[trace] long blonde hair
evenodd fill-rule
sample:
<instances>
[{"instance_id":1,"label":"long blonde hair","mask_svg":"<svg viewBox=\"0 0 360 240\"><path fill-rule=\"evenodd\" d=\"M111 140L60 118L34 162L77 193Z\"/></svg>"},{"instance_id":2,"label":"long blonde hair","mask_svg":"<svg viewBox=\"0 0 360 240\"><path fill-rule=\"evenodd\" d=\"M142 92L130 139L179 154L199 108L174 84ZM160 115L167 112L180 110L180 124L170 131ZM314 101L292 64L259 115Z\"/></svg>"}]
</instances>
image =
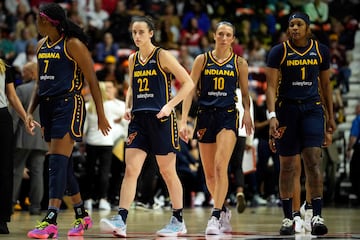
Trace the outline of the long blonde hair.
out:
<instances>
[{"instance_id":1,"label":"long blonde hair","mask_svg":"<svg viewBox=\"0 0 360 240\"><path fill-rule=\"evenodd\" d=\"M101 93L102 98L102 102L105 102L107 100L106 87L105 82L99 82L100 93ZM89 113L95 113L96 111L96 106L94 101L92 97L89 101L88 110Z\"/></svg>"},{"instance_id":2,"label":"long blonde hair","mask_svg":"<svg viewBox=\"0 0 360 240\"><path fill-rule=\"evenodd\" d=\"M1 74L5 73L6 69L6 63L3 61L4 60L0 58L0 72Z\"/></svg>"}]
</instances>

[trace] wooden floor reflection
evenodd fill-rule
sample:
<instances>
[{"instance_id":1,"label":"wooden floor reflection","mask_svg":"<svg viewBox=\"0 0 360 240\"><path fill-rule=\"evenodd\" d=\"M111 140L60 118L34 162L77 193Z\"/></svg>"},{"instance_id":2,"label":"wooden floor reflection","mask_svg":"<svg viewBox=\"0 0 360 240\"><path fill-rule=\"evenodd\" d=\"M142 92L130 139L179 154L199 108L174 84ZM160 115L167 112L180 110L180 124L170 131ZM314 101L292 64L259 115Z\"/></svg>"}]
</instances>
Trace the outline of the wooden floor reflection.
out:
<instances>
[{"instance_id":1,"label":"wooden floor reflection","mask_svg":"<svg viewBox=\"0 0 360 240\"><path fill-rule=\"evenodd\" d=\"M158 210L148 211L133 209L129 213L127 230L129 239L160 239L164 240L169 239L197 240L238 239L297 239L301 240L314 239L315 237L309 234L301 233L289 238L284 237L279 235L278 231L280 227L282 218L282 209L277 207L259 207L255 208L247 208L244 213L238 215L235 209L232 209L232 217L231 221L233 229L231 234L216 236L205 236L204 233L208 218L210 214L210 208L193 208L184 210L184 216L188 232L185 236L176 238L163 238L156 237L155 232L166 224L169 220L171 213L165 210ZM323 215L326 223L329 229L329 233L320 239L349 239L360 238L360 208L340 208L328 207L323 209ZM59 239L78 240L87 240L114 239L112 235L101 234L99 231L99 222L100 218L113 215L117 211L103 211L95 210L91 212L94 223L93 228L87 231L83 237L67 237L66 234L73 220L74 214L72 210L62 210L58 218L59 234ZM26 235L29 230L33 228L37 221L41 220L42 216L31 216L26 212L15 212L12 217L12 221L8 224L10 232L10 235L0 235L0 239L14 240L27 239Z\"/></svg>"}]
</instances>

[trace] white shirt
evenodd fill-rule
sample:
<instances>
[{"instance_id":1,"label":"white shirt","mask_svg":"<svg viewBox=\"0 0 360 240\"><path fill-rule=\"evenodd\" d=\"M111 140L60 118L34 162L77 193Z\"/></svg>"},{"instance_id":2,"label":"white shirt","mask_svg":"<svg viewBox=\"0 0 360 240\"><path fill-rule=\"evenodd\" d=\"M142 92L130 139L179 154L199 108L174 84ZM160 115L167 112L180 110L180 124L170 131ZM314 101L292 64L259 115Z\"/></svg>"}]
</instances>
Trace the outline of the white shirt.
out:
<instances>
[{"instance_id":1,"label":"white shirt","mask_svg":"<svg viewBox=\"0 0 360 240\"><path fill-rule=\"evenodd\" d=\"M241 91L238 87L236 90L237 98L238 96L238 101L236 104L236 106L239 112L239 123L238 136L246 137L246 144L248 145L252 145L252 143L254 136L254 130L250 136L248 136L247 137L245 125L243 128L242 125L242 121L244 114L244 109L242 103L242 98ZM250 100L250 113L253 124L254 126L254 110L253 101L251 97L252 96L249 96Z\"/></svg>"},{"instance_id":2,"label":"white shirt","mask_svg":"<svg viewBox=\"0 0 360 240\"><path fill-rule=\"evenodd\" d=\"M0 108L3 108L8 106L7 98L5 90L6 88L5 73L1 74L0 75Z\"/></svg>"},{"instance_id":3,"label":"white shirt","mask_svg":"<svg viewBox=\"0 0 360 240\"><path fill-rule=\"evenodd\" d=\"M113 146L116 139L122 136L126 136L127 132L127 121L123 119L125 112L125 103L119 99L110 100L104 101L104 109L105 115L109 123L112 128L107 136L104 136L98 128L98 118L96 112L92 113L87 111L85 123L84 127L85 139L85 143L96 146ZM115 123L116 119L117 120L121 118L122 119L120 123ZM86 104L86 110L89 107L89 103Z\"/></svg>"}]
</instances>

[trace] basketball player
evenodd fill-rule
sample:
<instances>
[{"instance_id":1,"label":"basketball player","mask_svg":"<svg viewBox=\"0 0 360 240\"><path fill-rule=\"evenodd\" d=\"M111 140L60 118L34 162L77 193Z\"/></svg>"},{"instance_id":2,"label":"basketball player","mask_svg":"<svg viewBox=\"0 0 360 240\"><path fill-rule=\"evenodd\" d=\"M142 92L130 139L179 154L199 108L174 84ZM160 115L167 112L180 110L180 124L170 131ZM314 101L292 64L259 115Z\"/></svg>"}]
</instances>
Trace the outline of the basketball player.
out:
<instances>
[{"instance_id":1,"label":"basketball player","mask_svg":"<svg viewBox=\"0 0 360 240\"><path fill-rule=\"evenodd\" d=\"M308 15L301 12L290 14L287 32L290 39L273 47L269 53L267 63L266 74L268 86L266 94L268 113L270 124L269 134L272 147L276 147L280 157L280 173L279 186L284 216L280 231L280 235L293 235L295 231L292 210L292 202L294 187L295 160L302 155L309 194L311 195L311 203L313 208L312 227L311 234L316 235L323 235L328 232L322 214L323 181L321 171L321 147L324 142L325 132L332 133L336 127L333 117L332 89L330 85L329 72L330 60L328 47L311 38L310 23Z\"/></svg>"},{"instance_id":2,"label":"basketball player","mask_svg":"<svg viewBox=\"0 0 360 240\"><path fill-rule=\"evenodd\" d=\"M109 219L103 218L100 222L100 231L106 233L111 233L117 237L126 237L127 224L126 223L128 212L135 196L137 181L148 152L154 154L161 174L166 184L172 204L172 216L169 223L162 229L157 231L157 235L173 237L185 234L187 230L182 216L183 204L183 189L176 171L176 153L179 149L177 125L174 109L189 93L193 87L193 83L189 75L170 52L156 46L151 42L155 29L154 23L150 17L135 17L131 23L132 35L135 45L139 48L137 52L129 56L130 87L127 92L125 119L130 120L126 145L125 155L126 169L120 192L120 198L118 214ZM171 97L171 82L173 75L183 84L175 97Z\"/></svg>"},{"instance_id":3,"label":"basketball player","mask_svg":"<svg viewBox=\"0 0 360 240\"><path fill-rule=\"evenodd\" d=\"M95 103L98 116L98 128L105 136L109 132L110 126L105 116L97 79L94 70L91 56L86 46L86 36L80 27L67 19L64 9L56 3L51 3L40 6L37 21L39 34L43 37L38 44L37 53L39 77L27 113L27 124L29 128L33 123L33 113L37 105L40 104L40 119L43 130L44 140L48 143L49 179L49 199L48 212L42 221L26 235L30 238L58 238L57 218L65 191L70 196L74 206L75 218L73 228L68 231L68 236L82 236L85 230L92 226L92 219L85 210L77 181L74 175L71 157L75 141L82 141L83 131L83 125L85 118L85 103L81 91L84 84L84 78L87 80Z\"/></svg>"},{"instance_id":4,"label":"basketball player","mask_svg":"<svg viewBox=\"0 0 360 240\"><path fill-rule=\"evenodd\" d=\"M223 21L218 23L214 34L215 46L214 50L198 55L195 60L191 73L191 76L196 86L196 91L198 94L198 104L197 119L194 134L194 138L198 139L201 160L205 175L206 183L209 190L214 201L214 205L211 216L206 227L205 234L210 235L218 235L222 232L231 232L232 230L230 223L231 212L223 205L228 191L228 166L236 141L238 135L239 115L236 105L237 100L236 89L239 85L242 96L242 102L244 109L244 113L241 127L246 127L246 134L250 135L253 129L253 126L250 113L250 100L248 90L248 64L244 59L236 55L232 50L231 45L235 38L235 28L231 23ZM181 129L180 134L184 141L188 141L186 126L186 122L191 103L193 97L190 95L184 102Z\"/></svg>"}]
</instances>

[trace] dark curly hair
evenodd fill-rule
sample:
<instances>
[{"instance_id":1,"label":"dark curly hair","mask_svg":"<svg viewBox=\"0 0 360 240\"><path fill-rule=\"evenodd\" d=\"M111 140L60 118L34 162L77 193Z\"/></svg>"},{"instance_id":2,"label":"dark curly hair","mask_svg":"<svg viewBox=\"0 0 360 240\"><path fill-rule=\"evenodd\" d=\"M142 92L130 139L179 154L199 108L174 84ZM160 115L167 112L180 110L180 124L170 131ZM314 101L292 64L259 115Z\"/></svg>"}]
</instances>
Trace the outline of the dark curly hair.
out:
<instances>
[{"instance_id":1,"label":"dark curly hair","mask_svg":"<svg viewBox=\"0 0 360 240\"><path fill-rule=\"evenodd\" d=\"M64 34L67 37L73 37L77 38L86 45L88 45L88 37L83 30L83 29L67 18L65 10L58 4L56 3L49 3L42 5L39 9L40 14L42 13L52 20L53 25L56 26L59 32Z\"/></svg>"}]
</instances>

